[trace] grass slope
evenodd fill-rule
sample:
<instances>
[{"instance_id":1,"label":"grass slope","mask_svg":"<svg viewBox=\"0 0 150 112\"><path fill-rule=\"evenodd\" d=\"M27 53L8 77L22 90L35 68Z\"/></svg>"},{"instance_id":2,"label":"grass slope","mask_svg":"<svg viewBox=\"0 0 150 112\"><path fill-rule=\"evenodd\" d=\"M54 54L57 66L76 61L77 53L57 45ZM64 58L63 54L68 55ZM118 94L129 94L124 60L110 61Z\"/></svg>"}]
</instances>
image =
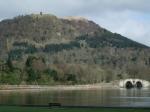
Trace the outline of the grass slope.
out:
<instances>
[{"instance_id":1,"label":"grass slope","mask_svg":"<svg viewBox=\"0 0 150 112\"><path fill-rule=\"evenodd\" d=\"M44 108L28 107L13 107L3 106L1 107L0 108L0 112L149 112L150 110L150 109L108 109L104 108L98 109L87 109L89 108L84 109L80 108L81 109L73 108L54 108L50 109L48 108Z\"/></svg>"}]
</instances>

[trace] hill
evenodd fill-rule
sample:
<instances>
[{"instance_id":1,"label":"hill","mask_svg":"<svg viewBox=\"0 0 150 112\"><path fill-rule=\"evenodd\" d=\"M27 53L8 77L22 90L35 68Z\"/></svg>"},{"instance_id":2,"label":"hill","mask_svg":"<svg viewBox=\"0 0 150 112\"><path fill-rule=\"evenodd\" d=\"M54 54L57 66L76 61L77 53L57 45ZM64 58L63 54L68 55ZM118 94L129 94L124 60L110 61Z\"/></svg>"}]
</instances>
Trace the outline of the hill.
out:
<instances>
[{"instance_id":1,"label":"hill","mask_svg":"<svg viewBox=\"0 0 150 112\"><path fill-rule=\"evenodd\" d=\"M53 15L43 14L30 14L32 15L19 16L12 19L4 20L0 22L0 56L1 60L0 81L1 83L16 84L36 84L34 83L43 84L74 84L108 82L119 79L126 78L133 78L133 77L146 79L149 80L148 78L150 73L149 66L150 68L150 48L147 46L134 41L127 38L119 34L111 32L101 27L92 21L86 19L81 17L71 17L59 18Z\"/></svg>"}]
</instances>

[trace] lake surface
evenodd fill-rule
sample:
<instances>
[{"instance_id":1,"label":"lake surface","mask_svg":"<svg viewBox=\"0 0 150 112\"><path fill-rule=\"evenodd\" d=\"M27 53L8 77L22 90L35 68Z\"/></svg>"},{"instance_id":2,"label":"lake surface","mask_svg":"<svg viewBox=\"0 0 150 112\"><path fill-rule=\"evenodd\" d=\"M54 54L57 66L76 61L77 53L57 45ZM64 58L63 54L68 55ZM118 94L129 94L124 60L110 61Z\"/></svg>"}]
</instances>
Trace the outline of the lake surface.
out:
<instances>
[{"instance_id":1,"label":"lake surface","mask_svg":"<svg viewBox=\"0 0 150 112\"><path fill-rule=\"evenodd\" d=\"M14 91L6 90L8 91L1 90L0 93L0 104L7 104L11 105L16 104L22 105L20 104L31 104L35 105L39 104L42 105L46 105L51 102L58 102L62 104L62 105L73 106L119 106L146 107L150 107L150 89L129 89L131 90L123 89L92 89L88 90L62 90L58 91L44 90L12 90Z\"/></svg>"}]
</instances>

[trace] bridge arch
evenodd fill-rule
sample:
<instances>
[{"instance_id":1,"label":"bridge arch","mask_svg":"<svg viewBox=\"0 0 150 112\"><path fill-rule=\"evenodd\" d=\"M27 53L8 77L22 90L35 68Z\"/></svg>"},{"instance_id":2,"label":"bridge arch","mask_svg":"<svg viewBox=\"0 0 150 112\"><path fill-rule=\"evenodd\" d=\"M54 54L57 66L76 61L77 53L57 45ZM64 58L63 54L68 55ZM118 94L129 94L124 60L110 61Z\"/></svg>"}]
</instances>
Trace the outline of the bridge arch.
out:
<instances>
[{"instance_id":1,"label":"bridge arch","mask_svg":"<svg viewBox=\"0 0 150 112\"><path fill-rule=\"evenodd\" d=\"M133 83L131 81L127 81L125 84L125 87L128 89L133 88Z\"/></svg>"},{"instance_id":2,"label":"bridge arch","mask_svg":"<svg viewBox=\"0 0 150 112\"><path fill-rule=\"evenodd\" d=\"M150 86L150 82L146 81L147 80L135 79L123 79L125 80L120 80L119 82L119 86L122 88L128 88L126 89L135 88L141 89L139 88L145 88Z\"/></svg>"},{"instance_id":3,"label":"bridge arch","mask_svg":"<svg viewBox=\"0 0 150 112\"><path fill-rule=\"evenodd\" d=\"M138 88L142 88L143 86L142 82L141 81L137 81L136 84L137 89Z\"/></svg>"}]
</instances>

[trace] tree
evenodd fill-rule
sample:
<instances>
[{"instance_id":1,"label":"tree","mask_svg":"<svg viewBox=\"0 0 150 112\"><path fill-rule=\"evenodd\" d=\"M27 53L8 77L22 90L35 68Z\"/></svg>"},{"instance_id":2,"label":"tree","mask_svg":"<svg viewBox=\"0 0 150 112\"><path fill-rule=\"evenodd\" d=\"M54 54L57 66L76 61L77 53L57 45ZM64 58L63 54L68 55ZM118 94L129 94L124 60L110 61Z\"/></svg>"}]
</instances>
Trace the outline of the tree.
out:
<instances>
[{"instance_id":1,"label":"tree","mask_svg":"<svg viewBox=\"0 0 150 112\"><path fill-rule=\"evenodd\" d=\"M33 56L29 56L26 61L26 67L31 67L32 65L32 61L37 58Z\"/></svg>"},{"instance_id":2,"label":"tree","mask_svg":"<svg viewBox=\"0 0 150 112\"><path fill-rule=\"evenodd\" d=\"M37 58L33 56L29 56L26 61L26 69L28 76L27 81L31 82L34 81L35 81L40 78L40 76L37 70L36 70L32 67L32 63L34 59L35 59Z\"/></svg>"},{"instance_id":3,"label":"tree","mask_svg":"<svg viewBox=\"0 0 150 112\"><path fill-rule=\"evenodd\" d=\"M53 78L54 81L58 81L59 80L58 75L56 70L48 69L47 69L43 72L45 73L49 76Z\"/></svg>"},{"instance_id":4,"label":"tree","mask_svg":"<svg viewBox=\"0 0 150 112\"><path fill-rule=\"evenodd\" d=\"M77 81L76 76L77 75L71 74L65 74L67 77L67 81L77 82L75 81Z\"/></svg>"},{"instance_id":5,"label":"tree","mask_svg":"<svg viewBox=\"0 0 150 112\"><path fill-rule=\"evenodd\" d=\"M10 71L13 72L14 70L14 69L11 58L10 57L9 55L8 58L7 63L6 63Z\"/></svg>"},{"instance_id":6,"label":"tree","mask_svg":"<svg viewBox=\"0 0 150 112\"><path fill-rule=\"evenodd\" d=\"M28 76L28 77L27 81L32 82L32 81L36 81L41 78L40 77L40 76L38 72L32 68L30 68L27 70Z\"/></svg>"}]
</instances>

